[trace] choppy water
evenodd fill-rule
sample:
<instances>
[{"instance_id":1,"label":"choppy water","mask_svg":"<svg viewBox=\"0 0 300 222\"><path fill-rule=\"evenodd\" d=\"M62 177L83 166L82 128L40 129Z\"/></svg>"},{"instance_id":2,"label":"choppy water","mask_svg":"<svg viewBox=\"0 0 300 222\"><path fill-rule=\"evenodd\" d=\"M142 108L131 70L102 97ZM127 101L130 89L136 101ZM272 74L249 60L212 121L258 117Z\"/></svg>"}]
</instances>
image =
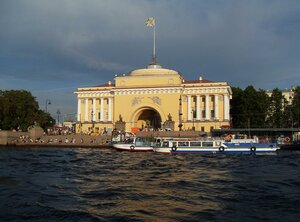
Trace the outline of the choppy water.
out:
<instances>
[{"instance_id":1,"label":"choppy water","mask_svg":"<svg viewBox=\"0 0 300 222\"><path fill-rule=\"evenodd\" d=\"M0 221L286 221L300 221L300 155L274 156L217 155L164 155L153 153L138 153L118 152L114 150L87 149L49 148L13 149L0 149Z\"/></svg>"}]
</instances>

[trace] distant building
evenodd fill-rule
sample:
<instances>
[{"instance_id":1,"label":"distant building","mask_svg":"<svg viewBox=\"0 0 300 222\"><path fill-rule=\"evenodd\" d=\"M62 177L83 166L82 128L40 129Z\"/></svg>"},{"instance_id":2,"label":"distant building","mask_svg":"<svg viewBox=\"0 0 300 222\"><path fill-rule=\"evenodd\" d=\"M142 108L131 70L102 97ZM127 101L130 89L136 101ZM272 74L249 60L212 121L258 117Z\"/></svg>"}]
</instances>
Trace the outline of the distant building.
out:
<instances>
[{"instance_id":1,"label":"distant building","mask_svg":"<svg viewBox=\"0 0 300 222\"><path fill-rule=\"evenodd\" d=\"M157 62L149 64L147 68L134 70L126 75L116 75L113 82L109 81L107 84L90 87L78 88L76 92L78 102L78 106L76 128L76 132L79 133L111 131L115 128L117 122L124 122L126 131L171 129L174 130L195 130L208 132L212 129L216 129L230 125L230 101L232 94L231 89L227 82L214 82L200 78L196 80L186 81L181 74L174 70L162 68Z\"/></svg>"},{"instance_id":2,"label":"distant building","mask_svg":"<svg viewBox=\"0 0 300 222\"><path fill-rule=\"evenodd\" d=\"M295 91L295 87L291 87L291 89L287 89L281 90L283 96L286 100L289 105L292 104L293 99L294 97ZM270 98L272 94L272 91L268 91L270 90L266 91L266 93Z\"/></svg>"}]
</instances>

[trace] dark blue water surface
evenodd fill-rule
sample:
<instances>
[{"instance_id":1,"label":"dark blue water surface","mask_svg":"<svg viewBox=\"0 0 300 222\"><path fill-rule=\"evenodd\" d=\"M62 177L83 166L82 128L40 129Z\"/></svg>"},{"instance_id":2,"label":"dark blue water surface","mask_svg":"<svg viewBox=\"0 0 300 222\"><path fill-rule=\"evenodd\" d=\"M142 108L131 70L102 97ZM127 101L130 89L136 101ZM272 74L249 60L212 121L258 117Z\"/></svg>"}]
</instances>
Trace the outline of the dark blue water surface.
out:
<instances>
[{"instance_id":1,"label":"dark blue water surface","mask_svg":"<svg viewBox=\"0 0 300 222\"><path fill-rule=\"evenodd\" d=\"M0 149L0 221L300 221L300 155L285 155L261 156L239 155L203 155L199 154L181 155L163 155L155 153L139 153L119 152L109 149L34 148L30 149L11 149Z\"/></svg>"}]
</instances>

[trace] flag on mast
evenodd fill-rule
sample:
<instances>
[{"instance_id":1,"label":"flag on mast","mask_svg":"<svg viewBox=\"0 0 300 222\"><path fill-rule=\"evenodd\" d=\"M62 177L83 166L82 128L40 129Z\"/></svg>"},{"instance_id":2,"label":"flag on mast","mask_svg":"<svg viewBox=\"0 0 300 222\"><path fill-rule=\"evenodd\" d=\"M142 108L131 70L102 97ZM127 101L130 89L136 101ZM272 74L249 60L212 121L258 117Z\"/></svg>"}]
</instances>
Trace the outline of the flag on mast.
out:
<instances>
[{"instance_id":1,"label":"flag on mast","mask_svg":"<svg viewBox=\"0 0 300 222\"><path fill-rule=\"evenodd\" d=\"M155 24L155 19L152 17L148 18L148 20L146 22L146 26L151 27L153 27Z\"/></svg>"}]
</instances>

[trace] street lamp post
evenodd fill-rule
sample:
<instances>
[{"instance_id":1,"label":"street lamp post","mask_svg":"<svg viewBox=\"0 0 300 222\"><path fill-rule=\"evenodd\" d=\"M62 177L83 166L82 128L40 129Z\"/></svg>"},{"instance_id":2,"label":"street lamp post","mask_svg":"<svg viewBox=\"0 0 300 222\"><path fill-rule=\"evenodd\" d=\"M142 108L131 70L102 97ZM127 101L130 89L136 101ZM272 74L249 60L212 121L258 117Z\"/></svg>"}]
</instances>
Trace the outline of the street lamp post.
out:
<instances>
[{"instance_id":1,"label":"street lamp post","mask_svg":"<svg viewBox=\"0 0 300 222\"><path fill-rule=\"evenodd\" d=\"M57 123L59 126L59 116L61 113L59 109L58 109L56 113L57 115L57 121L58 119Z\"/></svg>"},{"instance_id":2,"label":"street lamp post","mask_svg":"<svg viewBox=\"0 0 300 222\"><path fill-rule=\"evenodd\" d=\"M182 131L182 125L183 127L182 120L182 114L183 116L182 111L182 98L180 94L179 103L179 123L178 128L179 126L179 131Z\"/></svg>"},{"instance_id":3,"label":"street lamp post","mask_svg":"<svg viewBox=\"0 0 300 222\"><path fill-rule=\"evenodd\" d=\"M48 105L51 105L51 100L50 99L46 99L45 108L46 114L48 111L47 109Z\"/></svg>"}]
</instances>

